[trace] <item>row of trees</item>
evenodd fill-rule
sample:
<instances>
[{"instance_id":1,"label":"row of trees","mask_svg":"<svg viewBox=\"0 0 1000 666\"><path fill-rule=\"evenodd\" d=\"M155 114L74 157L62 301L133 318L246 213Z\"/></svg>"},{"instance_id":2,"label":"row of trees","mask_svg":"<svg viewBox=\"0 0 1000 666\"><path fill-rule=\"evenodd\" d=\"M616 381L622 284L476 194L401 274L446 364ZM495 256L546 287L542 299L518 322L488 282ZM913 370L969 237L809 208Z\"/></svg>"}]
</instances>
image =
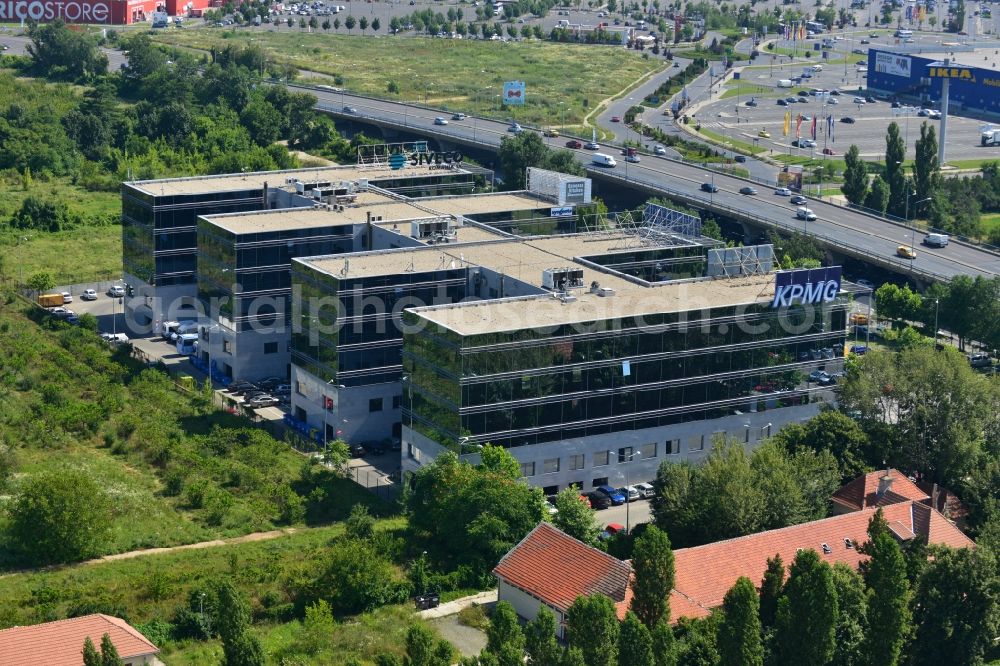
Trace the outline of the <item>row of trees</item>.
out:
<instances>
[{"instance_id":1,"label":"row of trees","mask_svg":"<svg viewBox=\"0 0 1000 666\"><path fill-rule=\"evenodd\" d=\"M924 120L920 128L920 135L915 142L912 175L906 175L904 162L906 146L897 123L891 122L887 130L884 171L870 179L870 166L861 159L856 145L851 145L845 155L844 182L840 189L850 203L903 218L926 217L935 228L951 233L974 237L981 235L983 231L980 220L981 212L1000 212L1000 165L991 162L983 166L979 175L968 177L942 178L938 157L938 143L935 128ZM1000 232L994 230L988 241L1000 245Z\"/></svg>"}]
</instances>

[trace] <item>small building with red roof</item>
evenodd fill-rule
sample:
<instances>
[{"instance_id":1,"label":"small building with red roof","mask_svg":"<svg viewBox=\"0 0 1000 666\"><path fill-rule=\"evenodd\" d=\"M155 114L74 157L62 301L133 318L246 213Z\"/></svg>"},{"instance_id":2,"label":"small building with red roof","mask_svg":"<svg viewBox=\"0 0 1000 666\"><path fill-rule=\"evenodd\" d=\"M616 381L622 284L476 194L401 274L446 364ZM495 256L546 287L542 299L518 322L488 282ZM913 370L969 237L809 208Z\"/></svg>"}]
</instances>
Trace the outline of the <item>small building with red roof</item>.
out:
<instances>
[{"instance_id":1,"label":"small building with red roof","mask_svg":"<svg viewBox=\"0 0 1000 666\"><path fill-rule=\"evenodd\" d=\"M541 522L499 561L493 572L498 578L498 600L511 603L518 615L527 620L534 619L543 604L555 614L558 624L558 636L563 637L567 611L577 597L601 593L614 601L620 619L624 618L631 599L629 584L631 575L630 564L579 541L546 522Z\"/></svg>"},{"instance_id":2,"label":"small building with red roof","mask_svg":"<svg viewBox=\"0 0 1000 666\"><path fill-rule=\"evenodd\" d=\"M88 636L99 650L103 634L108 634L125 666L164 666L158 658L159 649L137 630L121 619L101 614L93 614L85 616L28 626L16 627L0 630L0 663L4 666L82 666L84 641Z\"/></svg>"},{"instance_id":3,"label":"small building with red roof","mask_svg":"<svg viewBox=\"0 0 1000 666\"><path fill-rule=\"evenodd\" d=\"M929 504L930 496L912 480L897 470L890 468L867 473L854 479L835 492L831 499L833 513L840 514L909 501L917 501Z\"/></svg>"}]
</instances>

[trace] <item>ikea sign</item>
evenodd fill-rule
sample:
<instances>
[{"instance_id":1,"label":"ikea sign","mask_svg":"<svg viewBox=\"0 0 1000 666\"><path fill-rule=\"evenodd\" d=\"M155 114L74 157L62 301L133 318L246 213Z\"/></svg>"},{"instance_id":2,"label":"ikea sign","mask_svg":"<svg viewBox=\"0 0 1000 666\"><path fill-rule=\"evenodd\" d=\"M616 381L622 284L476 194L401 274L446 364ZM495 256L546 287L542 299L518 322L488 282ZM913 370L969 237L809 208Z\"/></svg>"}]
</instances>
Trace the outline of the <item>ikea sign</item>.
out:
<instances>
[{"instance_id":1,"label":"ikea sign","mask_svg":"<svg viewBox=\"0 0 1000 666\"><path fill-rule=\"evenodd\" d=\"M775 294L771 308L788 307L794 304L817 304L831 302L836 298L840 290L842 269L838 266L824 268L783 271L775 274Z\"/></svg>"},{"instance_id":2,"label":"ikea sign","mask_svg":"<svg viewBox=\"0 0 1000 666\"><path fill-rule=\"evenodd\" d=\"M928 76L932 78L944 78L968 81L970 83L975 83L975 78L971 70L967 68L946 67L928 66Z\"/></svg>"}]
</instances>

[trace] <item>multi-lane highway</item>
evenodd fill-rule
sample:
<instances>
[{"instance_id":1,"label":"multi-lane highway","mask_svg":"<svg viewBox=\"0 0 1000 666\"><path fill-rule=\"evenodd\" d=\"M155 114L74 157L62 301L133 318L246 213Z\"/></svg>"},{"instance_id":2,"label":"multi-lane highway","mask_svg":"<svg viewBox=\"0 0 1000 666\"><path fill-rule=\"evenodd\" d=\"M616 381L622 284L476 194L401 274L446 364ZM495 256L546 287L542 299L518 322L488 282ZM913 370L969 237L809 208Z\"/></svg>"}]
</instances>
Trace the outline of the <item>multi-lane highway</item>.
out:
<instances>
[{"instance_id":1,"label":"multi-lane highway","mask_svg":"<svg viewBox=\"0 0 1000 666\"><path fill-rule=\"evenodd\" d=\"M922 233L902 225L813 198L808 204L818 218L808 222L796 218L796 206L790 204L788 198L773 194L771 188L739 178L709 171L699 166L645 155L639 164L629 164L620 159L617 167L609 170L591 167L591 151L574 150L592 177L665 194L726 215L788 230L805 231L835 250L920 278L949 279L957 275L980 275L991 277L1000 275L1000 255L973 246L955 242L941 249L920 246ZM334 116L422 135L457 144L496 148L504 136L510 136L507 123L473 117L453 121L449 113L399 103L356 96L347 92L313 89L319 99L318 108ZM913 243L918 256L912 261L896 257L896 247ZM564 148L567 138L544 139L553 148ZM751 184L759 190L758 195L742 195L739 189ZM701 191L702 183L714 183L719 190L712 194ZM601 152L618 156L619 149L602 145ZM447 119L447 126L434 125L437 115Z\"/></svg>"}]
</instances>

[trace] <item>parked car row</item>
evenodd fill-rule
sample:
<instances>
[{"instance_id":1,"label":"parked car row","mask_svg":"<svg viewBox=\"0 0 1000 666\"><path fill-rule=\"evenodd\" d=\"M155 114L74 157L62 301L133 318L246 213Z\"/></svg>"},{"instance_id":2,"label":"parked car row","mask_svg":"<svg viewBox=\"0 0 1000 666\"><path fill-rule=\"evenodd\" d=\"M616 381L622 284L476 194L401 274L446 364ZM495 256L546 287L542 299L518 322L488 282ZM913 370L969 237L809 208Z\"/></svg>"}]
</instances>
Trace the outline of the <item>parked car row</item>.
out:
<instances>
[{"instance_id":1,"label":"parked car row","mask_svg":"<svg viewBox=\"0 0 1000 666\"><path fill-rule=\"evenodd\" d=\"M290 399L291 387L283 378L273 377L255 383L242 380L231 383L224 390L234 396L242 396L245 405L253 410L277 405Z\"/></svg>"}]
</instances>

